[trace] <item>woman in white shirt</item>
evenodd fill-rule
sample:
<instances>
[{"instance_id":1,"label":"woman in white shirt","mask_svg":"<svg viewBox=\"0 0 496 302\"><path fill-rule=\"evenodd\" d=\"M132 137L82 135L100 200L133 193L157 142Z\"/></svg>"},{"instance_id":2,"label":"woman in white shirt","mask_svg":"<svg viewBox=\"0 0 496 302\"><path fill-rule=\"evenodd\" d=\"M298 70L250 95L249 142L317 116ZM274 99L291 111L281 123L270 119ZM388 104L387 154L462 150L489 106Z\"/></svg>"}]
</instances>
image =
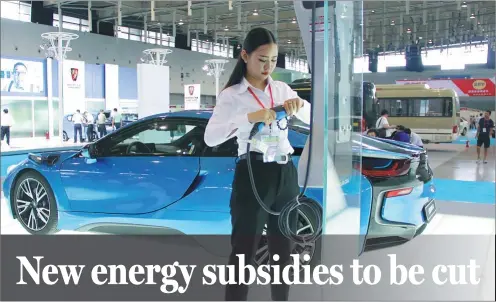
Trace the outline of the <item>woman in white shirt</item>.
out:
<instances>
[{"instance_id":1,"label":"woman in white shirt","mask_svg":"<svg viewBox=\"0 0 496 302\"><path fill-rule=\"evenodd\" d=\"M270 255L279 255L279 260L270 264L287 263L291 261L292 242L281 233L278 224L278 216L271 215L260 206L254 194L250 179L246 157L250 156L255 185L260 197L271 210L279 212L287 203L294 201L300 192L296 167L290 157L294 151L287 138L287 120L276 121L276 113L270 109L282 104L288 116L295 117L308 124L310 123L310 104L298 96L286 83L272 80L271 75L276 66L278 55L278 48L275 37L269 30L262 28L254 28L247 35L238 61L225 87L217 98L216 105L205 131L205 143L211 147L219 145L236 136L238 143L238 157L230 202L232 227L232 251L229 264L238 267L238 255L244 254L246 263L251 263L258 247L264 225L267 224L268 243ZM242 285L226 285L226 300L247 300L248 286ZM272 299L277 300L288 300L289 284L272 285ZM256 122L263 122L266 126L253 138L262 144L251 143L250 154L246 153L247 141Z\"/></svg>"}]
</instances>

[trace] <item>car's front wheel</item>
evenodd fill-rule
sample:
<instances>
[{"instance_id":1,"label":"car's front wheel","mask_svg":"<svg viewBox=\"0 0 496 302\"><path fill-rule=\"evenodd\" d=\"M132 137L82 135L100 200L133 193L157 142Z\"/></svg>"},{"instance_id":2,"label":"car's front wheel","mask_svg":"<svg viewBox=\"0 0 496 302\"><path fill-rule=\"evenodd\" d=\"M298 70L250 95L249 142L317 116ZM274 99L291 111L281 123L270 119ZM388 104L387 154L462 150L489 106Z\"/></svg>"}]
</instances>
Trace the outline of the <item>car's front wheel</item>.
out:
<instances>
[{"instance_id":1,"label":"car's front wheel","mask_svg":"<svg viewBox=\"0 0 496 302\"><path fill-rule=\"evenodd\" d=\"M16 182L12 196L12 204L16 217L19 221L24 229L31 234L43 235L46 234L52 234L58 232L57 228L58 224L58 209L53 191L47 181L40 174L30 171L21 175Z\"/></svg>"}]
</instances>

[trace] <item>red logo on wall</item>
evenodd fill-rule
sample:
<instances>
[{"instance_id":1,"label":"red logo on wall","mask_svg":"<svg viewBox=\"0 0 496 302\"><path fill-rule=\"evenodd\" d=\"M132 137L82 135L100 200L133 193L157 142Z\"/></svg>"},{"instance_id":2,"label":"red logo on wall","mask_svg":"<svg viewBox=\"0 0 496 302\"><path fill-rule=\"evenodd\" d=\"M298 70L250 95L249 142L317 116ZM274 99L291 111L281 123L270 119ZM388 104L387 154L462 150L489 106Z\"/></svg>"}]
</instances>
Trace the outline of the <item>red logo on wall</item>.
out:
<instances>
[{"instance_id":1,"label":"red logo on wall","mask_svg":"<svg viewBox=\"0 0 496 302\"><path fill-rule=\"evenodd\" d=\"M77 81L78 75L78 69L76 68L71 68L71 77L73 81Z\"/></svg>"},{"instance_id":2,"label":"red logo on wall","mask_svg":"<svg viewBox=\"0 0 496 302\"><path fill-rule=\"evenodd\" d=\"M193 95L194 91L194 86L189 86L188 89L189 87L189 91L190 95Z\"/></svg>"},{"instance_id":3,"label":"red logo on wall","mask_svg":"<svg viewBox=\"0 0 496 302\"><path fill-rule=\"evenodd\" d=\"M495 96L495 83L489 79L452 79L452 81L465 95L472 96Z\"/></svg>"}]
</instances>

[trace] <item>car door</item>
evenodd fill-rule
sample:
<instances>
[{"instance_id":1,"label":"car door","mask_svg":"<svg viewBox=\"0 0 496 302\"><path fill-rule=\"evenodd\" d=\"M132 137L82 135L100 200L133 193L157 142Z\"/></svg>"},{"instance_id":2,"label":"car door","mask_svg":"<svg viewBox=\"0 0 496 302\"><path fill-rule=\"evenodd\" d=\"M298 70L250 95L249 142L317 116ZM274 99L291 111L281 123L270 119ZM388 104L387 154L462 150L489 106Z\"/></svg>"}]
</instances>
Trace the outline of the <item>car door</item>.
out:
<instances>
[{"instance_id":1,"label":"car door","mask_svg":"<svg viewBox=\"0 0 496 302\"><path fill-rule=\"evenodd\" d=\"M60 174L63 185L72 210L77 211L107 213L130 214L148 213L169 206L183 197L199 172L199 155L203 138L203 131L196 123L179 120L161 119L150 119L138 123L130 127L123 128L109 135L95 145L95 159L90 159L80 156L68 159L61 166Z\"/></svg>"},{"instance_id":2,"label":"car door","mask_svg":"<svg viewBox=\"0 0 496 302\"><path fill-rule=\"evenodd\" d=\"M205 212L229 213L229 203L231 198L232 186L236 164L238 149L236 138L233 138L217 146L213 147L205 147L201 155L200 165L201 169L199 178L197 182L199 184L195 189L194 198L188 198L183 200L179 203L173 205L170 209Z\"/></svg>"}]
</instances>

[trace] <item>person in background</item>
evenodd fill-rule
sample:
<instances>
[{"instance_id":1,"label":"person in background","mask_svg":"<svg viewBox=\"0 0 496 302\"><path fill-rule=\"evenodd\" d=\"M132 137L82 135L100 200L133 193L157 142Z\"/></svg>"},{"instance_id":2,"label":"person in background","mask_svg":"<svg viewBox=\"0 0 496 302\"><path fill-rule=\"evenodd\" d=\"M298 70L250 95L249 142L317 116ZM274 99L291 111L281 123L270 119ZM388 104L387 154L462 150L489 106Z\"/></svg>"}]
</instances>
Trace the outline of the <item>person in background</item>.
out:
<instances>
[{"instance_id":1,"label":"person in background","mask_svg":"<svg viewBox=\"0 0 496 302\"><path fill-rule=\"evenodd\" d=\"M84 141L89 141L89 138L87 136L87 127L88 127L87 123L87 119L86 118L88 113L86 110L82 115L83 119L82 130L82 134Z\"/></svg>"},{"instance_id":2,"label":"person in background","mask_svg":"<svg viewBox=\"0 0 496 302\"><path fill-rule=\"evenodd\" d=\"M114 108L114 113L112 119L112 127L116 129L117 131L122 125L122 115L118 112L117 108Z\"/></svg>"},{"instance_id":3,"label":"person in background","mask_svg":"<svg viewBox=\"0 0 496 302\"><path fill-rule=\"evenodd\" d=\"M483 117L483 113L480 113L478 117L476 117L476 130L478 126L480 121Z\"/></svg>"},{"instance_id":4,"label":"person in background","mask_svg":"<svg viewBox=\"0 0 496 302\"><path fill-rule=\"evenodd\" d=\"M100 137L101 138L107 134L106 129L106 117L102 108L100 111L100 112L97 117L97 126Z\"/></svg>"},{"instance_id":5,"label":"person in background","mask_svg":"<svg viewBox=\"0 0 496 302\"><path fill-rule=\"evenodd\" d=\"M11 128L14 124L14 120L9 112L9 111L6 107L3 111L1 121L1 141L3 141L5 136L6 137L6 141L8 146L10 146L10 130Z\"/></svg>"},{"instance_id":6,"label":"person in background","mask_svg":"<svg viewBox=\"0 0 496 302\"><path fill-rule=\"evenodd\" d=\"M413 132L412 132L410 128L406 128L408 129L405 129L405 133L407 133L410 137L410 143L419 147L424 148L423 143L421 138L417 133Z\"/></svg>"},{"instance_id":7,"label":"person in background","mask_svg":"<svg viewBox=\"0 0 496 302\"><path fill-rule=\"evenodd\" d=\"M84 121L84 118L79 109L78 109L74 115L72 117L72 121L74 125L74 143L78 142L77 141L77 134L79 131L79 136L80 142L83 142L82 131L82 125Z\"/></svg>"},{"instance_id":8,"label":"person in background","mask_svg":"<svg viewBox=\"0 0 496 302\"><path fill-rule=\"evenodd\" d=\"M480 149L483 144L484 146L484 158L483 162L487 164L487 156L488 150L490 146L490 139L491 133L494 129L495 125L492 119L490 119L491 112L492 111L488 110L484 113L484 117L479 120L476 136L477 140L477 157L478 155L477 163L480 163Z\"/></svg>"},{"instance_id":9,"label":"person in background","mask_svg":"<svg viewBox=\"0 0 496 302\"><path fill-rule=\"evenodd\" d=\"M382 138L389 138L391 137L396 126L392 125L389 125L388 118L389 113L386 109L381 112L381 116L376 122L375 128L378 130L378 136Z\"/></svg>"},{"instance_id":10,"label":"person in background","mask_svg":"<svg viewBox=\"0 0 496 302\"><path fill-rule=\"evenodd\" d=\"M85 117L87 126L86 137L87 135L87 140L88 142L92 142L95 139L93 133L94 135L94 117L92 113L86 112Z\"/></svg>"},{"instance_id":11,"label":"person in background","mask_svg":"<svg viewBox=\"0 0 496 302\"><path fill-rule=\"evenodd\" d=\"M406 128L406 127L400 125L395 128L397 129L393 137L393 140L409 143L410 143L410 136L405 132Z\"/></svg>"}]
</instances>

